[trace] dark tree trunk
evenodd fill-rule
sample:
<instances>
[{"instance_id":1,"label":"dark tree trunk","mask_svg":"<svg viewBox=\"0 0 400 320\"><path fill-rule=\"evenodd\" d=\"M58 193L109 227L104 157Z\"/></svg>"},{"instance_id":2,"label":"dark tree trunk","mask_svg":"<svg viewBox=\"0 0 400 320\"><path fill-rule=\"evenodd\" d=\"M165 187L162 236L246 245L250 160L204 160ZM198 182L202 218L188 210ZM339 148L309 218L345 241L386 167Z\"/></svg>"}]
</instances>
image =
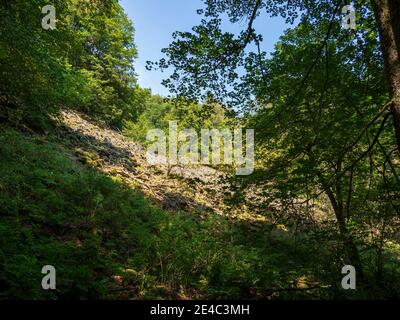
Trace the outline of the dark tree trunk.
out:
<instances>
[{"instance_id":1,"label":"dark tree trunk","mask_svg":"<svg viewBox=\"0 0 400 320\"><path fill-rule=\"evenodd\" d=\"M344 244L345 248L345 253L349 264L354 266L357 272L357 277L362 278L363 276L363 270L362 265L357 246L355 244L351 235L348 231L347 227L345 214L344 210L343 205L338 202L334 194L330 188L326 188L325 190L329 198L333 208L336 218L338 224L339 232Z\"/></svg>"},{"instance_id":2,"label":"dark tree trunk","mask_svg":"<svg viewBox=\"0 0 400 320\"><path fill-rule=\"evenodd\" d=\"M391 105L391 111L393 118L397 144L398 149L400 153L400 0L370 0L373 8L379 31L381 47L385 64L386 76L390 90L390 97L393 101Z\"/></svg>"}]
</instances>

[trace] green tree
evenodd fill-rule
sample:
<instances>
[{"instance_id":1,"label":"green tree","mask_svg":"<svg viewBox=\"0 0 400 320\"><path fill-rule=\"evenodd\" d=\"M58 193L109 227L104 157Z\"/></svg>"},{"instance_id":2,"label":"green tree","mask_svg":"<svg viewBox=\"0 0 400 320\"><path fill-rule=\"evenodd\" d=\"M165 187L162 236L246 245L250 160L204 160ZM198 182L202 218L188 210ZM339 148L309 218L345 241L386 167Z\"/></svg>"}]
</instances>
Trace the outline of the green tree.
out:
<instances>
[{"instance_id":1,"label":"green tree","mask_svg":"<svg viewBox=\"0 0 400 320\"><path fill-rule=\"evenodd\" d=\"M297 199L301 198L312 199L323 193L327 196L334 212L339 232L344 244L345 259L362 270L353 225L363 226L368 221L365 212L379 221L396 215L399 207L398 170L398 160L394 152L396 137L387 125L390 115L395 116L393 109L393 93L388 90L383 74L386 59L382 54L377 25L372 6L357 0L355 6L359 14L357 31L341 29L339 10L344 3L338 0L334 4L324 1L273 1L250 0L244 1L206 0L206 10L198 12L205 16L200 25L193 28L193 32L175 32L175 40L163 51L168 57L155 64L161 69L174 67L172 76L164 82L174 93L191 98L213 94L215 98L237 108L242 107L248 114L250 126L256 127L258 145L259 173L248 178L249 182L273 180L276 192L272 197ZM293 22L297 17L301 17L299 27L288 31L277 46L272 59L268 60L266 52L261 51L262 35L255 33L254 22L261 11L286 17L288 22ZM233 24L247 18L247 27L238 36L221 30L222 14L227 14ZM267 197L270 190L264 190Z\"/></svg>"},{"instance_id":2,"label":"green tree","mask_svg":"<svg viewBox=\"0 0 400 320\"><path fill-rule=\"evenodd\" d=\"M174 65L176 71L165 83L173 91L193 97L206 92L209 88L220 97L228 98L238 105L244 105L251 97L251 92L241 80L237 72L244 64L249 55L256 54L261 58L266 54L261 52L259 44L262 40L262 36L258 34L254 27L254 22L258 16L265 13L274 16L280 15L292 23L299 17L308 20L316 27L330 22L323 36L323 42L316 55L315 60L320 59L324 44L332 35L332 26L340 24L342 18L341 9L349 1L309 1L297 0L293 1L281 0L274 1L254 0L204 0L207 9L198 12L205 16L200 25L193 28L193 32L178 32L174 34L175 41L164 51L169 58L160 61L159 66L164 69ZM390 107L395 129L397 145L400 152L400 109L399 105L400 79L400 37L399 28L400 6L397 0L378 0L364 1L358 0L353 3L358 15L356 35L362 33L365 27L370 28L375 37L380 39L380 49L382 57L385 63L387 90L392 101ZM236 37L231 33L221 31L221 18L225 13L231 22L235 23L247 18L247 27ZM363 39L368 42L377 40L370 37ZM315 65L314 61L309 67L310 72ZM246 53L245 48L250 48L250 54ZM259 72L266 73L261 67ZM306 73L303 80L307 79Z\"/></svg>"},{"instance_id":3,"label":"green tree","mask_svg":"<svg viewBox=\"0 0 400 320\"><path fill-rule=\"evenodd\" d=\"M92 114L114 126L121 126L123 118L130 119L136 118L143 102L143 92L138 88L132 64L136 54L133 36L134 32L132 25L117 0L95 1L70 0L49 2L44 0L18 1L0 3L0 14L5 18L0 21L0 69L2 76L0 83L0 91L2 98L2 118L18 123L24 121L41 128L47 120L47 115L54 113L62 106L78 108ZM42 8L47 4L55 5L57 18L55 31L42 29Z\"/></svg>"}]
</instances>

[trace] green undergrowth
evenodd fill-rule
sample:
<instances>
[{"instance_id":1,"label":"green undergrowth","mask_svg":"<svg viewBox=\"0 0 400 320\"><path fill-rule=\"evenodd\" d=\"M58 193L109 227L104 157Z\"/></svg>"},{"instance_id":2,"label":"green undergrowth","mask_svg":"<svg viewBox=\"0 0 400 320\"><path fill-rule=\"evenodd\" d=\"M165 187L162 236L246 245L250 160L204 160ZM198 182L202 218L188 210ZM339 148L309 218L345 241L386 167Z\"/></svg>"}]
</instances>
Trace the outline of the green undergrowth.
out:
<instances>
[{"instance_id":1,"label":"green undergrowth","mask_svg":"<svg viewBox=\"0 0 400 320\"><path fill-rule=\"evenodd\" d=\"M204 215L197 212L174 212L164 211L157 207L140 192L129 187L122 182L76 162L60 144L39 136L27 136L10 129L1 129L0 136L0 299L181 299L212 298L232 299L245 298L302 298L331 297L338 294L335 290L317 289L308 291L300 289L312 285L324 288L330 275L327 262L335 269L330 252L320 251L318 242L309 240L295 242L289 237L273 237L267 232L252 232L243 222L233 222L223 217L211 214ZM53 265L57 272L57 289L45 291L41 286L41 270L44 265ZM295 287L301 290L290 290Z\"/></svg>"}]
</instances>

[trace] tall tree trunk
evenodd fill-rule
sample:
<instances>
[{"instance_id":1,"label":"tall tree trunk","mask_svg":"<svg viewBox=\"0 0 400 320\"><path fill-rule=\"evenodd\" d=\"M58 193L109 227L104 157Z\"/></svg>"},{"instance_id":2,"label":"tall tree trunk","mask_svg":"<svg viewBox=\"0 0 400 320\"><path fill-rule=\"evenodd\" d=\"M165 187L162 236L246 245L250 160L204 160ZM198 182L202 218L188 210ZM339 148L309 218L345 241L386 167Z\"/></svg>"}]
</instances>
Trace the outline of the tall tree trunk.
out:
<instances>
[{"instance_id":1,"label":"tall tree trunk","mask_svg":"<svg viewBox=\"0 0 400 320\"><path fill-rule=\"evenodd\" d=\"M400 152L400 0L370 0L373 8L379 31L381 47L385 64L386 75L390 90L390 96L393 101L391 107L391 112L393 116L398 151Z\"/></svg>"}]
</instances>

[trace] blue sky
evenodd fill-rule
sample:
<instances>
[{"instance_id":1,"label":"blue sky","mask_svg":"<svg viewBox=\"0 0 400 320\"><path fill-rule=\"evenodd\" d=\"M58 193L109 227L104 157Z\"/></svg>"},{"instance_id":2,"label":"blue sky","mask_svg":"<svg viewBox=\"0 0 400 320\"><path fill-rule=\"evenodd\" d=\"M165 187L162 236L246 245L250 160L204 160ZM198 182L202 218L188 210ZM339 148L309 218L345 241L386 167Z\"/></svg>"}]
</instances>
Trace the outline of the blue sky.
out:
<instances>
[{"instance_id":1,"label":"blue sky","mask_svg":"<svg viewBox=\"0 0 400 320\"><path fill-rule=\"evenodd\" d=\"M196 10L204 7L202 0L121 0L120 2L131 20L133 21L135 29L135 42L138 48L139 56L135 63L135 69L138 76L139 83L142 87L151 88L153 93L168 96L168 90L161 83L162 79L167 77L167 73L162 73L158 71L147 71L145 68L147 60L156 61L163 57L161 49L167 47L172 40L172 33L175 31L190 31L192 27L199 23L201 18L196 12ZM264 38L262 49L268 52L272 51L276 42L283 33L290 25L285 24L284 19L275 17L271 19L265 12L257 18L255 25L257 32L262 34ZM242 21L233 26L227 21L224 25L229 32L238 32L245 28L247 21Z\"/></svg>"}]
</instances>

